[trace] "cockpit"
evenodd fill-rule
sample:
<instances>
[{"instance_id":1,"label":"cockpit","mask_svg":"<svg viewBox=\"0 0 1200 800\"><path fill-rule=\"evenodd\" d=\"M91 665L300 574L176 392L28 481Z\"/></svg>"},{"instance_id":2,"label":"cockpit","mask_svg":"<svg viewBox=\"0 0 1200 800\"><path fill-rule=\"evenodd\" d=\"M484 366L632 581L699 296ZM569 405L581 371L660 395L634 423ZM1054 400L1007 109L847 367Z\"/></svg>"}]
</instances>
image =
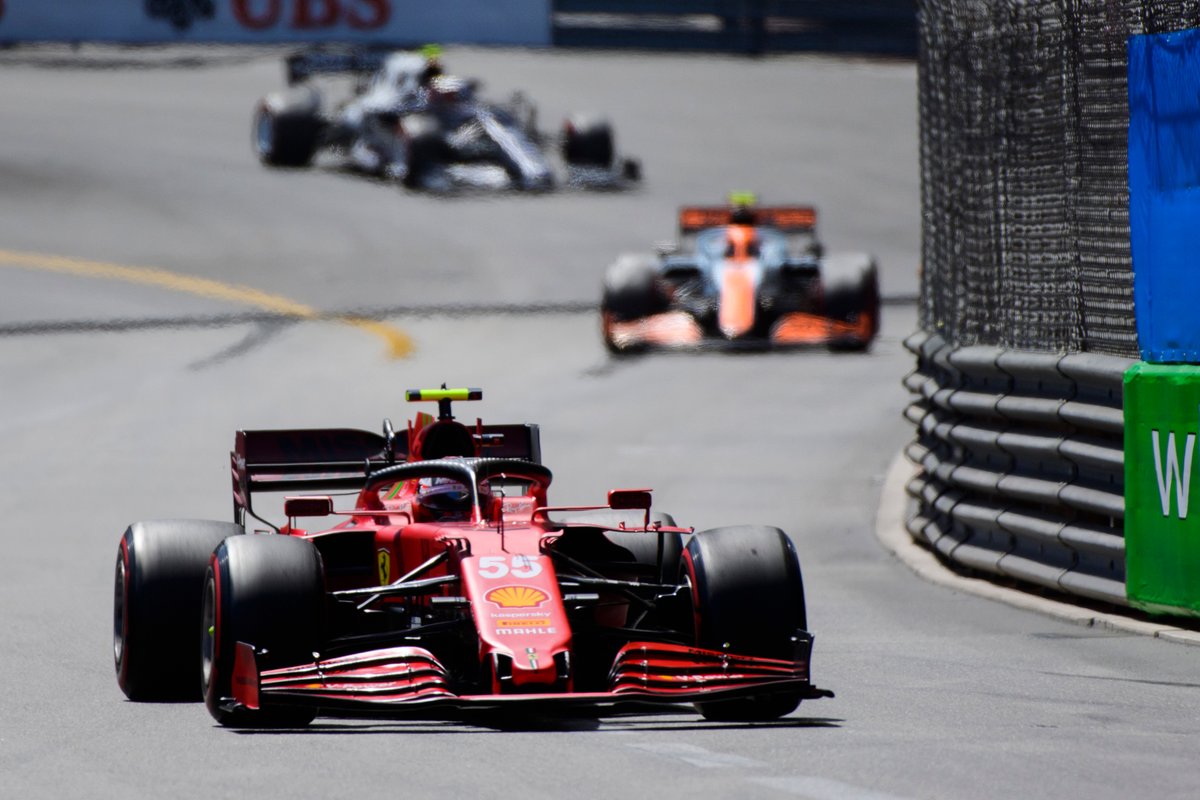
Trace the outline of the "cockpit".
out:
<instances>
[{"instance_id":1,"label":"cockpit","mask_svg":"<svg viewBox=\"0 0 1200 800\"><path fill-rule=\"evenodd\" d=\"M764 227L734 226L722 226L701 231L696 237L696 249L702 261L716 262L726 259L761 259L769 263L780 262L787 258L788 240L786 235L772 228Z\"/></svg>"},{"instance_id":2,"label":"cockpit","mask_svg":"<svg viewBox=\"0 0 1200 800\"><path fill-rule=\"evenodd\" d=\"M552 479L551 471L542 465L516 459L447 457L435 460L419 461L384 468L369 475L366 495L370 506L408 513L414 522L461 522L495 524L501 522L529 521L535 508L546 505L547 489Z\"/></svg>"}]
</instances>

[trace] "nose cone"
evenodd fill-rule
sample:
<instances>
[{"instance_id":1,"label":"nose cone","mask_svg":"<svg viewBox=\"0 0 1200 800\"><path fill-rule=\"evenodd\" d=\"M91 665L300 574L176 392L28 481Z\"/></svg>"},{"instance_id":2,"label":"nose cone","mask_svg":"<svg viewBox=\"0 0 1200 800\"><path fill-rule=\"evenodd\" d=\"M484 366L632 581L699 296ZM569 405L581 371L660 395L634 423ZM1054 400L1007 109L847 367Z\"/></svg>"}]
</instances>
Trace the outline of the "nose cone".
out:
<instances>
[{"instance_id":1,"label":"nose cone","mask_svg":"<svg viewBox=\"0 0 1200 800\"><path fill-rule=\"evenodd\" d=\"M723 335L730 339L738 338L747 334L754 325L756 306L754 273L750 263L728 263L722 271L720 285L720 302L718 312L718 326Z\"/></svg>"}]
</instances>

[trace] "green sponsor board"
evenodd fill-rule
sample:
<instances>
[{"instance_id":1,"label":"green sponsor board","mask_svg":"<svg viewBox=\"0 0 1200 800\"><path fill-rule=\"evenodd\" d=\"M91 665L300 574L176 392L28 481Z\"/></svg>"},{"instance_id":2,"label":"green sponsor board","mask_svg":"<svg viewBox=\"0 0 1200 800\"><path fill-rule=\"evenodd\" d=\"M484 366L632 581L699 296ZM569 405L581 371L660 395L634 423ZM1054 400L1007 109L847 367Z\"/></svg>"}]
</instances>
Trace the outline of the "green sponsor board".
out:
<instances>
[{"instance_id":1,"label":"green sponsor board","mask_svg":"<svg viewBox=\"0 0 1200 800\"><path fill-rule=\"evenodd\" d=\"M1200 366L1137 363L1124 374L1124 406L1126 586L1130 604L1148 611L1200 616L1200 492L1194 491L1200 472L1195 463L1200 456Z\"/></svg>"}]
</instances>

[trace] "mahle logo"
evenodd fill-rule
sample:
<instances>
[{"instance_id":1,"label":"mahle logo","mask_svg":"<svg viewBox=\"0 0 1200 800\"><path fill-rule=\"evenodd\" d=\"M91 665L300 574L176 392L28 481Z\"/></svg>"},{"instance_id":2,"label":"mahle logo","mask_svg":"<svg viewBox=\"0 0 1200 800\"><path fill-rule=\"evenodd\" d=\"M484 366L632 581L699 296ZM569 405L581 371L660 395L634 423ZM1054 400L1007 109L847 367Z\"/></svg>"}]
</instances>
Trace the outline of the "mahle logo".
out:
<instances>
[{"instance_id":1,"label":"mahle logo","mask_svg":"<svg viewBox=\"0 0 1200 800\"><path fill-rule=\"evenodd\" d=\"M1184 450L1181 462L1177 445L1176 432L1167 431L1164 454L1160 430L1151 429L1151 441L1154 453L1155 469L1163 517L1171 516L1171 498L1174 493L1176 513L1180 520L1187 519L1193 460L1197 435L1189 432L1184 436Z\"/></svg>"}]
</instances>

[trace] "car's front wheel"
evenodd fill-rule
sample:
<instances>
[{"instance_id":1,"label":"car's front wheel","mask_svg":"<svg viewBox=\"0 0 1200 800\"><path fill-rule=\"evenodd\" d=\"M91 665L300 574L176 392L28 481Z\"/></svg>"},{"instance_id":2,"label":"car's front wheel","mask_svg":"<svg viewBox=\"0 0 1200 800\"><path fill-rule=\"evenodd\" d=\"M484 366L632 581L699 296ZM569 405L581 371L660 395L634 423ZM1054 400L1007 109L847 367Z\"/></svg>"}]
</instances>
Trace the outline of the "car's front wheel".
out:
<instances>
[{"instance_id":1,"label":"car's front wheel","mask_svg":"<svg viewBox=\"0 0 1200 800\"><path fill-rule=\"evenodd\" d=\"M213 552L204 582L200 622L202 687L207 709L220 724L233 727L295 727L309 724L316 714L313 708L285 708L254 710L233 706L233 674L236 646L240 641L253 646L272 665L309 662L323 637L325 602L322 567L318 552L310 542L284 535L262 534L228 538Z\"/></svg>"},{"instance_id":2,"label":"car's front wheel","mask_svg":"<svg viewBox=\"0 0 1200 800\"><path fill-rule=\"evenodd\" d=\"M309 89L299 89L270 95L260 102L254 114L252 134L255 153L265 165L278 167L304 167L311 162L318 148L324 123L320 116L320 100L316 92Z\"/></svg>"},{"instance_id":3,"label":"car's front wheel","mask_svg":"<svg viewBox=\"0 0 1200 800\"><path fill-rule=\"evenodd\" d=\"M693 535L683 554L684 573L692 585L696 646L747 656L791 660L796 653L796 634L808 626L799 559L789 538L778 528L755 526L736 526L706 530ZM776 692L744 698L696 703L697 709L706 719L724 721L764 721L778 718L794 711L802 700L798 692Z\"/></svg>"},{"instance_id":4,"label":"car's front wheel","mask_svg":"<svg viewBox=\"0 0 1200 800\"><path fill-rule=\"evenodd\" d=\"M669 303L660 286L660 261L654 257L637 254L621 255L607 270L604 278L601 305L601 323L605 346L614 354L631 352L637 347L619 340L614 334L614 324L635 320L666 311Z\"/></svg>"},{"instance_id":5,"label":"car's front wheel","mask_svg":"<svg viewBox=\"0 0 1200 800\"><path fill-rule=\"evenodd\" d=\"M847 255L829 256L822 265L822 282L824 302L824 312L827 317L848 327L851 331L835 336L828 345L832 351L865 352L878 332L880 320L880 296L877 265L869 255Z\"/></svg>"}]
</instances>

